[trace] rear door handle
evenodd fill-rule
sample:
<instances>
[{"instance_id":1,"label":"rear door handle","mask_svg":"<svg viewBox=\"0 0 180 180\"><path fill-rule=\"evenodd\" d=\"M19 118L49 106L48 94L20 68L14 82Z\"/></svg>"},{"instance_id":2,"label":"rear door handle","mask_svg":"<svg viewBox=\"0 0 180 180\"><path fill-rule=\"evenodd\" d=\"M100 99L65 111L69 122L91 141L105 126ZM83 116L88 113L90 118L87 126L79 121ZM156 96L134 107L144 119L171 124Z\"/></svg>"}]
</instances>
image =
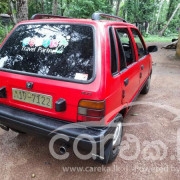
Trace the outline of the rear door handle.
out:
<instances>
[{"instance_id":1,"label":"rear door handle","mask_svg":"<svg viewBox=\"0 0 180 180\"><path fill-rule=\"evenodd\" d=\"M141 65L141 70L145 69L144 68L144 65Z\"/></svg>"},{"instance_id":2,"label":"rear door handle","mask_svg":"<svg viewBox=\"0 0 180 180\"><path fill-rule=\"evenodd\" d=\"M129 83L129 78L126 78L124 81L124 85L127 86Z\"/></svg>"}]
</instances>

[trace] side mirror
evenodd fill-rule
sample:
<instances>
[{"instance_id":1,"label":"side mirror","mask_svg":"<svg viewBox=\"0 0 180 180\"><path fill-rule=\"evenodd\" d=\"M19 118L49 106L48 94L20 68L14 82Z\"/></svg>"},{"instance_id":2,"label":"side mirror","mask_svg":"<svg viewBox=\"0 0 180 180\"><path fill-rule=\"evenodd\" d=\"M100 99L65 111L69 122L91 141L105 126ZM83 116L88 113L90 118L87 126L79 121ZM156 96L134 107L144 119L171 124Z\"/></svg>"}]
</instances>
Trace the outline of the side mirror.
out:
<instances>
[{"instance_id":1,"label":"side mirror","mask_svg":"<svg viewBox=\"0 0 180 180\"><path fill-rule=\"evenodd\" d=\"M156 46L149 46L147 49L148 53L155 52L159 51L158 50L158 47Z\"/></svg>"}]
</instances>

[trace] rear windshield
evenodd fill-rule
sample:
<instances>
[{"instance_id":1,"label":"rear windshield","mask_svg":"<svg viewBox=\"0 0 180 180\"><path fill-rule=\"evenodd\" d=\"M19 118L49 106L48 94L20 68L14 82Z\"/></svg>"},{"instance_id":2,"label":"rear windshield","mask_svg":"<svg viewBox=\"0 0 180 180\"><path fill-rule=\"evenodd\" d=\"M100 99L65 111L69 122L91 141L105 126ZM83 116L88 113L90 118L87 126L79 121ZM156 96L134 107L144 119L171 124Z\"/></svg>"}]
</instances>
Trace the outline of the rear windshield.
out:
<instances>
[{"instance_id":1,"label":"rear windshield","mask_svg":"<svg viewBox=\"0 0 180 180\"><path fill-rule=\"evenodd\" d=\"M0 50L0 68L21 72L24 73L31 73L42 76L58 77L63 79L78 80L87 81L91 79L93 75L94 58L94 54L93 29L91 26L67 24L29 24L27 25L21 25L17 27L9 38Z\"/></svg>"}]
</instances>

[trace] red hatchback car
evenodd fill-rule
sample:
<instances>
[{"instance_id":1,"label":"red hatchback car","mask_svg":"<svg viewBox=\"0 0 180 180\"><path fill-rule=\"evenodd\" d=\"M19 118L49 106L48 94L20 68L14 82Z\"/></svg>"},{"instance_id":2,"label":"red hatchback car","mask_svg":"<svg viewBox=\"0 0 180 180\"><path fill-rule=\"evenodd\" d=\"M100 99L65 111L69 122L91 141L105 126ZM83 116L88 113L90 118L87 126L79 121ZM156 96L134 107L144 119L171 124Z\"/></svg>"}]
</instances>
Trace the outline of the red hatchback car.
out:
<instances>
[{"instance_id":1,"label":"red hatchback car","mask_svg":"<svg viewBox=\"0 0 180 180\"><path fill-rule=\"evenodd\" d=\"M118 154L122 135L122 126L123 118L129 109L128 105L141 93L145 94L149 91L152 68L152 61L150 53L157 51L157 46L151 46L147 48L141 34L135 26L118 17L100 13L94 13L91 19L75 19L57 16L45 15L34 15L31 20L19 23L6 38L0 47L0 125L3 129L7 130L11 129L18 132L36 133L52 137L54 135L58 133L68 136L71 140L66 144L72 144L76 138L82 134L86 134L94 139L94 141L97 146L97 150L91 156L105 164L113 161ZM90 151L93 142L84 136L78 144L80 148ZM113 135L104 144L104 156L100 156L101 144L109 134ZM115 19L117 21L101 20L100 17ZM63 126L70 124L74 128L62 128ZM65 153L65 146L60 148L62 153Z\"/></svg>"}]
</instances>

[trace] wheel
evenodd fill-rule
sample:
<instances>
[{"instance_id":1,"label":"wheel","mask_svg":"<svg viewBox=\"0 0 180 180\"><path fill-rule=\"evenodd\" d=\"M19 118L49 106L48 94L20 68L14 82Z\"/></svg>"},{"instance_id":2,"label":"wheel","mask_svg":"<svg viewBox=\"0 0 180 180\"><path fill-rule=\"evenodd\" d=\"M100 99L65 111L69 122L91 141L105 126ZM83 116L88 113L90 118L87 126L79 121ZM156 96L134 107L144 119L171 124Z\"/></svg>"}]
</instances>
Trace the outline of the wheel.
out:
<instances>
[{"instance_id":1,"label":"wheel","mask_svg":"<svg viewBox=\"0 0 180 180\"><path fill-rule=\"evenodd\" d=\"M149 76L146 83L141 92L141 94L147 94L149 92L150 86L151 76Z\"/></svg>"},{"instance_id":2,"label":"wheel","mask_svg":"<svg viewBox=\"0 0 180 180\"><path fill-rule=\"evenodd\" d=\"M104 159L95 159L99 162L103 164L108 164L113 162L116 158L120 150L120 144L122 139L123 129L122 119L123 119L122 115L120 115L121 121L118 122L116 126L116 128L113 135L113 139L110 140L106 145L104 155Z\"/></svg>"}]
</instances>

